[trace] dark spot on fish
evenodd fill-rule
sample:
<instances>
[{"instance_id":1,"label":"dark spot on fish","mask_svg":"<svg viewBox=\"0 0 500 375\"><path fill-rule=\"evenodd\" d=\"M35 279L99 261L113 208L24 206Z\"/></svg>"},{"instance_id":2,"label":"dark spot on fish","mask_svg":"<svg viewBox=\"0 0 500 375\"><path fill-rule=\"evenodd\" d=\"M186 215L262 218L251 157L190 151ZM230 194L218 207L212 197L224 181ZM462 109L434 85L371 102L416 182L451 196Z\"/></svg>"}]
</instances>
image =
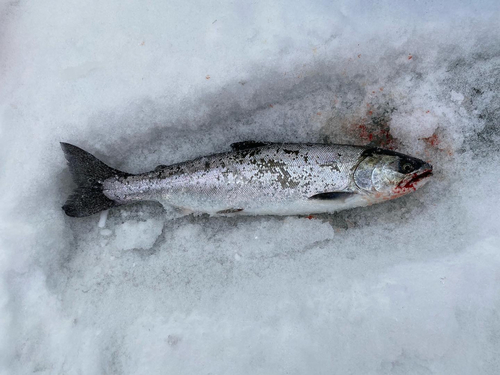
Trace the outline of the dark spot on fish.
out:
<instances>
[{"instance_id":1,"label":"dark spot on fish","mask_svg":"<svg viewBox=\"0 0 500 375\"><path fill-rule=\"evenodd\" d=\"M278 170L282 173L278 176L278 181L284 189L285 188L294 188L298 186L299 185L299 181L294 180L291 176L289 172L282 166L278 166Z\"/></svg>"},{"instance_id":2,"label":"dark spot on fish","mask_svg":"<svg viewBox=\"0 0 500 375\"><path fill-rule=\"evenodd\" d=\"M338 172L341 172L340 168L339 168L337 163L335 162L332 162L328 163L323 163L318 165L321 167L329 167L334 170Z\"/></svg>"},{"instance_id":3,"label":"dark spot on fish","mask_svg":"<svg viewBox=\"0 0 500 375\"><path fill-rule=\"evenodd\" d=\"M283 149L283 152L286 154L290 154L299 155L299 150L293 150Z\"/></svg>"},{"instance_id":4,"label":"dark spot on fish","mask_svg":"<svg viewBox=\"0 0 500 375\"><path fill-rule=\"evenodd\" d=\"M206 168L204 169L208 171L210 169L210 165L209 161L205 161L204 167Z\"/></svg>"},{"instance_id":5,"label":"dark spot on fish","mask_svg":"<svg viewBox=\"0 0 500 375\"><path fill-rule=\"evenodd\" d=\"M252 158L256 156L260 153L260 149L258 148L252 148L250 149L241 151L241 157L244 158Z\"/></svg>"}]
</instances>

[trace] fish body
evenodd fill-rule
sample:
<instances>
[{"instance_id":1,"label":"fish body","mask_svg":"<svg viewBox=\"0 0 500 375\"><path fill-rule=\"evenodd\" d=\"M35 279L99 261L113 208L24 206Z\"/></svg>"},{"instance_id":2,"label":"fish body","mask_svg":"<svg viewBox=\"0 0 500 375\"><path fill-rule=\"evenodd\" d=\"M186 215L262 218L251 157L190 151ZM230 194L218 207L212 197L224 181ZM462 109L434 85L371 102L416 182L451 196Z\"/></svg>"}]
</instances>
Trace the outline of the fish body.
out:
<instances>
[{"instance_id":1,"label":"fish body","mask_svg":"<svg viewBox=\"0 0 500 375\"><path fill-rule=\"evenodd\" d=\"M73 145L62 144L75 180L80 186L63 208L69 216L85 216L115 206L138 201L153 200L181 209L185 212L200 212L215 215L291 215L331 212L372 204L399 197L417 189L428 181L433 167L424 161L388 150L347 145L272 143L248 141L232 144L232 151L208 156L168 166L163 165L150 172L133 175L110 168L89 154ZM89 187L82 186L81 181L89 185L89 178L82 179L80 175L91 173L92 162L96 163L98 172L91 184L92 196L88 194L81 199L79 195L89 191ZM94 203L86 210L84 202L93 199ZM96 196L99 192L101 201L96 203ZM77 164L86 166L83 172Z\"/></svg>"}]
</instances>

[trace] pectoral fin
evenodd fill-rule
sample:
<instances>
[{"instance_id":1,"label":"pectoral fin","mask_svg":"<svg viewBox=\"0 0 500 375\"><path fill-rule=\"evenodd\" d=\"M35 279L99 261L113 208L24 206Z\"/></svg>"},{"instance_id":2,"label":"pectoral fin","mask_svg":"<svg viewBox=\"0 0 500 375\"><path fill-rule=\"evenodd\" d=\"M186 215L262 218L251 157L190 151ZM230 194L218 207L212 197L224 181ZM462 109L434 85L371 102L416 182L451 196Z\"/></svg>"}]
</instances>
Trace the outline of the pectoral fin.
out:
<instances>
[{"instance_id":1,"label":"pectoral fin","mask_svg":"<svg viewBox=\"0 0 500 375\"><path fill-rule=\"evenodd\" d=\"M357 193L349 192L324 192L326 193L321 193L313 195L314 196L309 197L310 200L344 200L352 196Z\"/></svg>"}]
</instances>

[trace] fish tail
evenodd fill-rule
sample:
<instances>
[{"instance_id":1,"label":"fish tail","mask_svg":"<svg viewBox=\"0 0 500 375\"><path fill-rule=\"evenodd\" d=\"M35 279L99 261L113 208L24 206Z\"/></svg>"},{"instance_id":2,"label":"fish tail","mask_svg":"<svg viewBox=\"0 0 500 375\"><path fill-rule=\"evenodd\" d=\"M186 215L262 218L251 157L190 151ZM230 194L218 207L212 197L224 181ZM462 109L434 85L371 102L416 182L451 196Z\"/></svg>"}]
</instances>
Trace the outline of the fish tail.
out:
<instances>
[{"instance_id":1,"label":"fish tail","mask_svg":"<svg viewBox=\"0 0 500 375\"><path fill-rule=\"evenodd\" d=\"M105 196L103 192L103 181L113 176L124 177L131 175L108 166L89 153L75 146L68 143L60 142L61 146L67 160L72 177L77 186L62 208L66 214L71 217L81 217L88 216L121 204Z\"/></svg>"}]
</instances>

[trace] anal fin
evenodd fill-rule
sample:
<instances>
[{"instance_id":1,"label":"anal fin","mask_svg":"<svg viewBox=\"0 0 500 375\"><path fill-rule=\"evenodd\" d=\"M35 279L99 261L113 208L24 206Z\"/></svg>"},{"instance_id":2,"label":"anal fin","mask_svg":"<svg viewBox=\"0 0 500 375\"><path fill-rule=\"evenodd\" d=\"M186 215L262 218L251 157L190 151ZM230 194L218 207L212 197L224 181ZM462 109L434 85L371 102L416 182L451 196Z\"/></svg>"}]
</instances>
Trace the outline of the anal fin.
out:
<instances>
[{"instance_id":1,"label":"anal fin","mask_svg":"<svg viewBox=\"0 0 500 375\"><path fill-rule=\"evenodd\" d=\"M218 214L228 214L240 212L244 210L243 208L232 208L228 209L222 210L215 212Z\"/></svg>"}]
</instances>

